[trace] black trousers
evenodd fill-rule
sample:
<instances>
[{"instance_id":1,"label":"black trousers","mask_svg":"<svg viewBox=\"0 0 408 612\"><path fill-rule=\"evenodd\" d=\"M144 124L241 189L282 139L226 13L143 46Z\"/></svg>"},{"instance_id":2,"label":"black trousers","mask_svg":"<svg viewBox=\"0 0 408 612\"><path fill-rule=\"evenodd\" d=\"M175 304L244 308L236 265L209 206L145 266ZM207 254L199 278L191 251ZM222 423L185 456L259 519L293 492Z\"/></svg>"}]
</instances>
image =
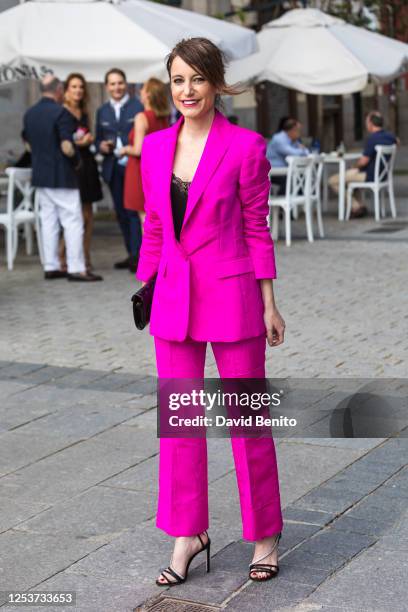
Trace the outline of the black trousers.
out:
<instances>
[{"instance_id":1,"label":"black trousers","mask_svg":"<svg viewBox=\"0 0 408 612\"><path fill-rule=\"evenodd\" d=\"M272 185L276 185L279 186L279 190L277 195L285 195L286 190L286 186L287 176L283 175L281 176L272 176L272 177L271 181Z\"/></svg>"}]
</instances>

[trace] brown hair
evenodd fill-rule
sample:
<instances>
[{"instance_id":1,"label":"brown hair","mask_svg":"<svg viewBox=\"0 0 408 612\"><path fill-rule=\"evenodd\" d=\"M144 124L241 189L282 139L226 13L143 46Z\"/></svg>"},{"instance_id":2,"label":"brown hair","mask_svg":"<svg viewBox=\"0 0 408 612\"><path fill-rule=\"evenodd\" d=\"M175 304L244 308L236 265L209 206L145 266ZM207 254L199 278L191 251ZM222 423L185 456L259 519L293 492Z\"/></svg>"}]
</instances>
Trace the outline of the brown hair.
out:
<instances>
[{"instance_id":1,"label":"brown hair","mask_svg":"<svg viewBox=\"0 0 408 612\"><path fill-rule=\"evenodd\" d=\"M195 38L183 39L177 43L167 58L166 62L166 66L169 77L171 76L171 67L175 58L179 57L190 66L209 81L209 83L219 90L219 94L216 95L216 105L220 105L220 95L237 95L248 90L239 83L232 85L228 85L225 81L225 70L227 61L224 53L213 43L209 39L200 37L193 37Z\"/></svg>"},{"instance_id":2,"label":"brown hair","mask_svg":"<svg viewBox=\"0 0 408 612\"><path fill-rule=\"evenodd\" d=\"M82 99L80 102L80 108L83 114L87 114L88 108L89 97L88 86L85 77L80 73L70 73L66 79L64 83L64 92L67 92L70 82L74 79L80 80L83 86L84 94Z\"/></svg>"},{"instance_id":3,"label":"brown hair","mask_svg":"<svg viewBox=\"0 0 408 612\"><path fill-rule=\"evenodd\" d=\"M104 80L105 86L108 82L109 76L112 74L116 74L122 77L125 82L127 82L126 74L125 73L122 69L114 67L108 70L105 75Z\"/></svg>"},{"instance_id":4,"label":"brown hair","mask_svg":"<svg viewBox=\"0 0 408 612\"><path fill-rule=\"evenodd\" d=\"M152 77L145 83L146 92L149 96L149 102L152 109L155 113L157 117L166 117L170 115L170 108L166 85L160 80L156 78Z\"/></svg>"},{"instance_id":5,"label":"brown hair","mask_svg":"<svg viewBox=\"0 0 408 612\"><path fill-rule=\"evenodd\" d=\"M367 116L368 120L376 127L382 128L384 125L384 120L382 114L378 111L373 111L369 112Z\"/></svg>"},{"instance_id":6,"label":"brown hair","mask_svg":"<svg viewBox=\"0 0 408 612\"><path fill-rule=\"evenodd\" d=\"M290 131L299 124L299 122L296 118L287 117L283 123L282 128L283 131L288 132Z\"/></svg>"}]
</instances>

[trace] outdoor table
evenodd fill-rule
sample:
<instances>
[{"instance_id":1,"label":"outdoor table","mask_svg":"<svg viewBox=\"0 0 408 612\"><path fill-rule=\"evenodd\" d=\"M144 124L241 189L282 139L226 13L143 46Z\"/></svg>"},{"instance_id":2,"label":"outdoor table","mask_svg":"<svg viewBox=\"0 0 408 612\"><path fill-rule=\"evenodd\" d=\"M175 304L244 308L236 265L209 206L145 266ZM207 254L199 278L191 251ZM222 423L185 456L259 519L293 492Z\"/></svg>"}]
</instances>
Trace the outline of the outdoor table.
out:
<instances>
[{"instance_id":1,"label":"outdoor table","mask_svg":"<svg viewBox=\"0 0 408 612\"><path fill-rule=\"evenodd\" d=\"M355 161L361 157L361 153L354 152L356 153L346 153L342 156L337 153L324 154L323 158L324 166L324 206L327 211L328 193L327 169L329 164L338 164L339 168L339 183L338 206L338 219L342 221L345 219L345 197L346 185L345 181L346 165L348 161Z\"/></svg>"}]
</instances>

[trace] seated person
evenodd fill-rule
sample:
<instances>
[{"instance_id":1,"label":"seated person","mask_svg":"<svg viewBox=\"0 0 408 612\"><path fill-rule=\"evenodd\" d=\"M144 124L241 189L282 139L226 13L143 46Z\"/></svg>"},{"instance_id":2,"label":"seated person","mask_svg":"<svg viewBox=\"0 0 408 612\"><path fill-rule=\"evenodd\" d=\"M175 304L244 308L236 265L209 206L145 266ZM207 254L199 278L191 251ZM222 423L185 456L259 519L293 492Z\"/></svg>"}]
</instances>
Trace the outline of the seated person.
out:
<instances>
[{"instance_id":1,"label":"seated person","mask_svg":"<svg viewBox=\"0 0 408 612\"><path fill-rule=\"evenodd\" d=\"M286 167L288 164L286 160L287 156L307 156L311 152L300 142L301 124L297 119L291 118L285 118L285 120L280 122L279 126L281 130L274 134L268 145L266 155L270 163L272 168L281 167ZM284 195L286 187L286 176L274 176L272 179L272 184L280 185L278 195Z\"/></svg>"},{"instance_id":2,"label":"seated person","mask_svg":"<svg viewBox=\"0 0 408 612\"><path fill-rule=\"evenodd\" d=\"M366 141L363 153L356 163L356 167L347 170L345 176L346 185L350 182L370 182L374 181L374 174L376 155L375 145L390 145L398 143L398 140L391 132L384 130L384 119L380 112L376 111L371 111L366 118L366 128L369 135ZM355 196L352 200L351 218L357 218L367 215L367 210ZM328 183L335 193L338 194L339 188L339 175L337 174L330 177Z\"/></svg>"}]
</instances>

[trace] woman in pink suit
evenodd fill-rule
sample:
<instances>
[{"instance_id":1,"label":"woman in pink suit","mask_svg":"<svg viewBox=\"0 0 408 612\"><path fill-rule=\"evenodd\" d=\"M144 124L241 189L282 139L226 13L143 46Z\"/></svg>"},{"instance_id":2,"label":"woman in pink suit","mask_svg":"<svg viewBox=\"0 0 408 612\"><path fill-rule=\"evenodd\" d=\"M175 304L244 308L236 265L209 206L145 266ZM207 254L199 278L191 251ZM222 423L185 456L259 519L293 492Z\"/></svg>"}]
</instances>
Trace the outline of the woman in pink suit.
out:
<instances>
[{"instance_id":1,"label":"woman in pink suit","mask_svg":"<svg viewBox=\"0 0 408 612\"><path fill-rule=\"evenodd\" d=\"M173 100L182 117L173 126L146 136L143 143L141 167L146 213L144 234L136 277L145 283L157 274L150 323L150 333L154 336L158 376L162 378L203 378L207 342L211 343L221 378L264 378L266 340L271 347L283 343L285 324L275 304L272 281L276 276L273 244L267 225L269 181L264 139L253 131L231 124L216 107L221 94L236 94L240 91L225 84L223 55L208 39L192 38L179 42L166 60ZM207 572L209 567L207 452L206 438L160 438L159 493L156 526L176 538L170 565L155 580L160 587L185 582L191 559L202 550L207 550ZM254 580L266 580L278 574L277 548L283 524L280 502L278 474L274 443L271 438L231 438L239 492L244 539L256 542L249 577Z\"/></svg>"}]
</instances>

